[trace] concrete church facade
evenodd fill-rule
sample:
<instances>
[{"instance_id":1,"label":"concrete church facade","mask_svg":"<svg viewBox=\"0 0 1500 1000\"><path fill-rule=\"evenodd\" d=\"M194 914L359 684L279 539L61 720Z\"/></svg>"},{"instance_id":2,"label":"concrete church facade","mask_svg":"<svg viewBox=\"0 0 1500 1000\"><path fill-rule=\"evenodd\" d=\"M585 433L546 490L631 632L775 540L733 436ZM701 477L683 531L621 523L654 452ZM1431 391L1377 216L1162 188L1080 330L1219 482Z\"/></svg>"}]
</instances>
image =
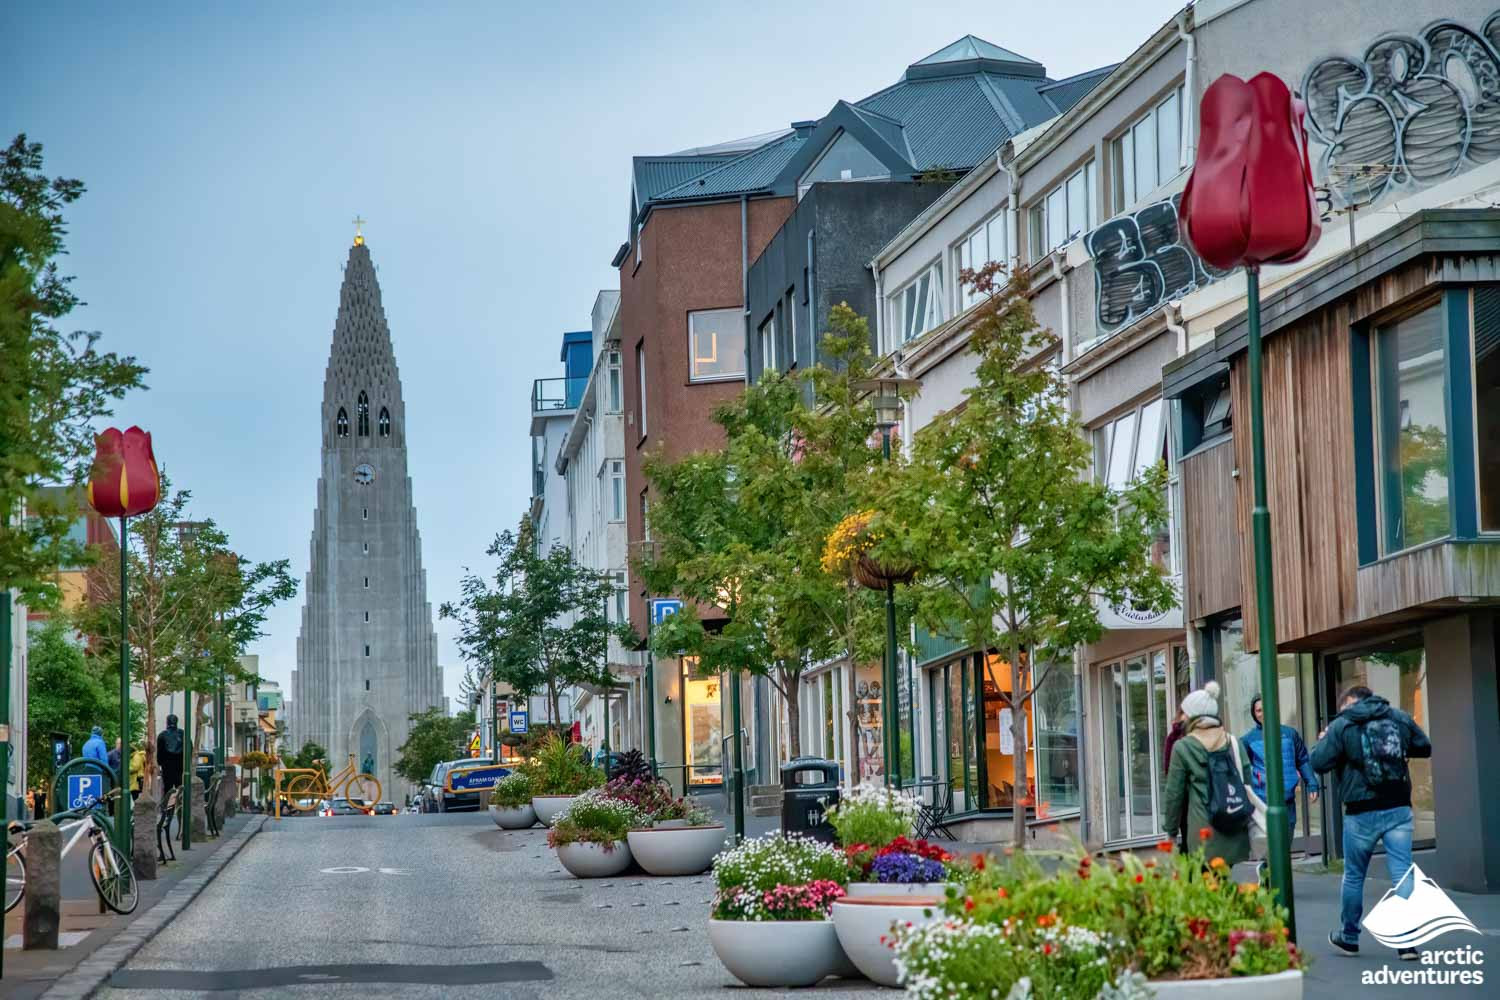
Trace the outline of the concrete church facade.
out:
<instances>
[{"instance_id":1,"label":"concrete church facade","mask_svg":"<svg viewBox=\"0 0 1500 1000\"><path fill-rule=\"evenodd\" d=\"M411 789L393 770L398 748L406 741L409 714L443 704L442 680L407 464L405 412L399 375L369 249L357 234L345 267L322 405L322 460L293 685L296 714L294 747L310 739L328 748L330 772L343 766L348 755L379 778L387 798L398 802Z\"/></svg>"}]
</instances>

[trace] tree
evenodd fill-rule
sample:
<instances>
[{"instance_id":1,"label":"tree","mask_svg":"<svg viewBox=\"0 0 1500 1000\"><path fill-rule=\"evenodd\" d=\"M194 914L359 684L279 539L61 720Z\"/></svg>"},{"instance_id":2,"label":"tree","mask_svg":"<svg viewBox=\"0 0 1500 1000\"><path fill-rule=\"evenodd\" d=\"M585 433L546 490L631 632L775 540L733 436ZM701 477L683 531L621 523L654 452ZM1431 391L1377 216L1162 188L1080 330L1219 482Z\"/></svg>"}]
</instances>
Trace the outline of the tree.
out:
<instances>
[{"instance_id":1,"label":"tree","mask_svg":"<svg viewBox=\"0 0 1500 1000\"><path fill-rule=\"evenodd\" d=\"M289 769L310 769L320 760L326 765L328 757L327 749L314 741L309 740L304 742L301 748L292 756L284 760L283 767Z\"/></svg>"},{"instance_id":2,"label":"tree","mask_svg":"<svg viewBox=\"0 0 1500 1000\"><path fill-rule=\"evenodd\" d=\"M762 675L785 702L791 753L800 754L800 683L807 666L843 654L853 663L875 654L881 642L877 602L842 575L824 568L821 558L826 536L852 507L880 460L873 410L851 386L868 368L868 325L844 304L834 309L822 353L830 361L789 377L771 373L717 410L713 419L724 429L726 444L721 450L689 455L673 463L651 455L644 467L653 488L651 552L636 565L651 592L684 598L685 610L653 628L652 647L660 655L697 657L699 672Z\"/></svg>"},{"instance_id":3,"label":"tree","mask_svg":"<svg viewBox=\"0 0 1500 1000\"><path fill-rule=\"evenodd\" d=\"M1027 776L1025 710L1058 655L1100 636L1099 602L1163 611L1176 601L1174 589L1148 555L1155 527L1165 522L1165 470L1160 464L1141 471L1122 493L1089 478L1091 447L1067 408L1065 388L1057 371L1036 361L1051 337L1037 326L1023 282L1001 285L997 264L970 276L985 298L970 336L969 350L978 358L974 384L964 392L965 403L939 416L912 437L909 459L882 482L870 527L872 556L880 561L915 566L919 572L909 591L919 618L930 631L957 635L980 650L1003 650L1009 660L1016 797L1013 811L1015 847L1024 847Z\"/></svg>"},{"instance_id":4,"label":"tree","mask_svg":"<svg viewBox=\"0 0 1500 1000\"><path fill-rule=\"evenodd\" d=\"M455 759L465 753L470 733L474 726L475 714L468 709L452 717L446 716L441 708L430 708L424 711L410 714L407 739L398 750L399 756L394 766L395 773L414 783L424 782L439 763Z\"/></svg>"},{"instance_id":5,"label":"tree","mask_svg":"<svg viewBox=\"0 0 1500 1000\"><path fill-rule=\"evenodd\" d=\"M102 727L107 745L119 737L118 675L97 658L88 655L64 617L54 616L28 637L27 703L28 707L27 751L27 782L32 786L50 782L53 770L51 734L61 733L69 735L76 750L95 724ZM140 706L133 705L132 731L126 745L135 745L142 735Z\"/></svg>"},{"instance_id":6,"label":"tree","mask_svg":"<svg viewBox=\"0 0 1500 1000\"><path fill-rule=\"evenodd\" d=\"M22 134L0 153L0 591L17 588L23 602L32 607L55 607L59 594L55 573L59 566L83 564L87 553L69 535L77 510L37 492L45 483L82 483L93 452L93 423L110 413L111 401L142 385L146 370L133 359L98 350L99 333L61 334L54 325L80 301L70 288L71 278L58 274L56 258L65 253L63 207L83 195L83 182L42 175L42 146ZM19 523L11 523L24 510L26 518Z\"/></svg>"},{"instance_id":7,"label":"tree","mask_svg":"<svg viewBox=\"0 0 1500 1000\"><path fill-rule=\"evenodd\" d=\"M578 683L604 684L608 673L605 661L609 635L627 635L625 625L610 626L605 605L614 592L609 576L579 565L569 550L559 545L542 554L530 517L523 517L517 530L500 533L486 552L500 562L492 582L470 573L461 582L462 601L442 604L439 616L459 621L460 631L457 641L461 654L476 668L481 685L498 678L523 699L546 691L553 721L560 719L560 693L563 687Z\"/></svg>"}]
</instances>

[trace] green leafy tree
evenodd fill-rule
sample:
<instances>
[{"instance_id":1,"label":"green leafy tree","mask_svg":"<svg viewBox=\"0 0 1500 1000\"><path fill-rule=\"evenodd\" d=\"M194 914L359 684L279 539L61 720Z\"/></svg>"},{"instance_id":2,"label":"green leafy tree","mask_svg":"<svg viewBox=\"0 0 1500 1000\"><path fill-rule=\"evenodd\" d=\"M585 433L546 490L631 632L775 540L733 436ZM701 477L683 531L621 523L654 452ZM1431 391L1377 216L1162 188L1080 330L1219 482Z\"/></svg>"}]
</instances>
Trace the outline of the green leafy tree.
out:
<instances>
[{"instance_id":1,"label":"green leafy tree","mask_svg":"<svg viewBox=\"0 0 1500 1000\"><path fill-rule=\"evenodd\" d=\"M1174 589L1148 555L1156 527L1165 522L1165 469L1159 465L1142 471L1122 494L1090 478L1090 445L1067 408L1064 385L1054 368L1035 363L1052 338L1037 325L1022 282L1001 285L996 264L974 275L976 288L985 296L968 345L977 362L974 384L965 391L965 403L941 415L913 436L908 459L883 480L870 526L872 558L917 567L918 575L910 590L918 617L930 631L957 636L981 650L1000 650L1009 660L1015 773L1014 843L1024 848L1027 775L1025 708L1058 656L1101 635L1097 609L1101 602L1162 612L1176 601Z\"/></svg>"},{"instance_id":2,"label":"green leafy tree","mask_svg":"<svg viewBox=\"0 0 1500 1000\"><path fill-rule=\"evenodd\" d=\"M555 546L543 554L529 517L524 517L516 531L501 532L486 551L500 563L491 581L470 573L461 580L461 601L443 603L439 616L456 620L461 628L457 640L461 655L475 667L481 686L496 678L524 699L545 691L553 720L559 719L561 690L576 683L603 684L607 678L605 660L609 635L625 635L624 626L611 626L606 619L606 603L614 591L608 576L579 565L568 548Z\"/></svg>"},{"instance_id":3,"label":"green leafy tree","mask_svg":"<svg viewBox=\"0 0 1500 1000\"><path fill-rule=\"evenodd\" d=\"M883 641L877 600L842 574L827 572L822 565L823 542L841 518L850 513L880 462L873 411L850 384L868 372L868 329L864 321L843 304L834 310L822 354L829 362L787 378L772 373L717 410L713 419L723 428L726 444L721 450L692 454L672 463L654 455L644 465L652 486L651 549L636 566L651 592L684 598L685 610L653 628L652 647L660 655L696 657L701 674L762 675L785 701L792 754L800 753L799 685L807 666L842 654L857 662L877 655Z\"/></svg>"},{"instance_id":4,"label":"green leafy tree","mask_svg":"<svg viewBox=\"0 0 1500 1000\"><path fill-rule=\"evenodd\" d=\"M54 607L60 597L55 573L59 566L82 565L87 553L68 536L77 510L38 491L46 484L82 482L93 453L93 422L110 413L111 402L141 384L146 370L133 359L98 350L99 333L62 333L54 326L80 301L70 288L71 278L58 274L56 258L65 253L63 208L84 194L82 181L47 177L42 172L42 147L22 134L0 153L0 591L15 588L30 607Z\"/></svg>"},{"instance_id":5,"label":"green leafy tree","mask_svg":"<svg viewBox=\"0 0 1500 1000\"><path fill-rule=\"evenodd\" d=\"M309 740L304 742L300 749L292 756L285 759L282 766L288 769L308 769L314 767L317 762L322 761L326 765L328 761L328 751L324 746L314 741Z\"/></svg>"},{"instance_id":6,"label":"green leafy tree","mask_svg":"<svg viewBox=\"0 0 1500 1000\"><path fill-rule=\"evenodd\" d=\"M424 711L410 714L408 737L398 750L399 755L394 767L396 773L414 783L425 781L437 764L460 757L465 753L470 733L474 729L475 714L467 709L450 718L439 708L431 708Z\"/></svg>"},{"instance_id":7,"label":"green leafy tree","mask_svg":"<svg viewBox=\"0 0 1500 1000\"><path fill-rule=\"evenodd\" d=\"M28 728L27 733L27 781L32 787L50 781L53 765L50 738L53 733L67 734L77 752L95 724L101 727L107 744L112 745L119 736L118 674L107 663L89 655L65 618L56 615L28 636L27 679ZM132 731L126 743L139 744L144 730L144 706L132 704Z\"/></svg>"}]
</instances>

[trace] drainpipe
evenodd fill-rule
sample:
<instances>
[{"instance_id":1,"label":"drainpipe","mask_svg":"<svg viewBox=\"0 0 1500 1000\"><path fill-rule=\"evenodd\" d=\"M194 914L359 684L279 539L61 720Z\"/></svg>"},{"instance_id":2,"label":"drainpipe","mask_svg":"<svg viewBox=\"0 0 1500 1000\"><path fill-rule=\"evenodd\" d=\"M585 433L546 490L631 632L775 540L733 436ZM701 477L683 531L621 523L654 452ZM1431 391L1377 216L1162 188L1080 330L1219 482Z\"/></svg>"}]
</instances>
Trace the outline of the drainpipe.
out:
<instances>
[{"instance_id":1,"label":"drainpipe","mask_svg":"<svg viewBox=\"0 0 1500 1000\"><path fill-rule=\"evenodd\" d=\"M1063 253L1059 250L1051 254L1052 275L1061 283L1061 338L1063 343L1064 361L1070 361L1072 357L1070 288L1068 272L1063 269L1062 260Z\"/></svg>"},{"instance_id":2,"label":"drainpipe","mask_svg":"<svg viewBox=\"0 0 1500 1000\"><path fill-rule=\"evenodd\" d=\"M745 381L747 385L751 383L751 347L750 310L748 300L748 195L742 194L740 198L741 254L743 323L744 329Z\"/></svg>"},{"instance_id":3,"label":"drainpipe","mask_svg":"<svg viewBox=\"0 0 1500 1000\"><path fill-rule=\"evenodd\" d=\"M1197 59L1195 34L1185 29L1190 13L1184 9L1175 18L1178 38L1186 44L1184 91L1184 107L1182 138L1182 165L1194 163L1196 156L1196 116L1197 102L1196 91Z\"/></svg>"},{"instance_id":4,"label":"drainpipe","mask_svg":"<svg viewBox=\"0 0 1500 1000\"><path fill-rule=\"evenodd\" d=\"M1184 357L1188 352L1188 333L1182 319L1181 302L1174 300L1166 303L1162 309L1166 329L1176 335L1177 341L1177 357Z\"/></svg>"},{"instance_id":5,"label":"drainpipe","mask_svg":"<svg viewBox=\"0 0 1500 1000\"><path fill-rule=\"evenodd\" d=\"M1179 547L1188 534L1185 506L1180 502L1179 481L1180 437L1176 431L1180 426L1180 401L1173 400L1168 410L1171 446L1170 453L1172 464L1169 486L1171 493L1171 514L1178 530L1172 546L1174 552L1180 551ZM1182 317L1182 301L1169 301L1163 308L1163 315L1167 330L1177 336L1177 357L1184 357L1188 352L1188 332ZM1191 641L1191 623L1185 623L1185 645L1188 652L1190 675L1197 676L1199 656L1196 642Z\"/></svg>"},{"instance_id":6,"label":"drainpipe","mask_svg":"<svg viewBox=\"0 0 1500 1000\"><path fill-rule=\"evenodd\" d=\"M1000 168L1008 174L1010 191L1009 195L1010 205L1009 233L1010 243L1009 251L1012 260L1020 260L1019 220L1020 204L1019 199L1021 184L1019 173L1012 163L1004 162L1003 149L996 155Z\"/></svg>"}]
</instances>

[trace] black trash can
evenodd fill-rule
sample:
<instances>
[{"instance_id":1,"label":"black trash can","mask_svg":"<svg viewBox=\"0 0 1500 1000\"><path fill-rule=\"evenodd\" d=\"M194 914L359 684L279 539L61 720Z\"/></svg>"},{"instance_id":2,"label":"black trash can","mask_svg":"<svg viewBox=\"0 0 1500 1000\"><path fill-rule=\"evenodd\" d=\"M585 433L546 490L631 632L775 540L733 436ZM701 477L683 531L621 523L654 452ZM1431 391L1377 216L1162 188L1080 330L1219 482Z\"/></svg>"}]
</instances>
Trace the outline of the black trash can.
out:
<instances>
[{"instance_id":1,"label":"black trash can","mask_svg":"<svg viewBox=\"0 0 1500 1000\"><path fill-rule=\"evenodd\" d=\"M825 818L827 809L839 801L838 766L836 762L817 757L804 756L795 758L781 766L783 793L782 828L785 833L808 836L831 844L835 839L834 830Z\"/></svg>"}]
</instances>

